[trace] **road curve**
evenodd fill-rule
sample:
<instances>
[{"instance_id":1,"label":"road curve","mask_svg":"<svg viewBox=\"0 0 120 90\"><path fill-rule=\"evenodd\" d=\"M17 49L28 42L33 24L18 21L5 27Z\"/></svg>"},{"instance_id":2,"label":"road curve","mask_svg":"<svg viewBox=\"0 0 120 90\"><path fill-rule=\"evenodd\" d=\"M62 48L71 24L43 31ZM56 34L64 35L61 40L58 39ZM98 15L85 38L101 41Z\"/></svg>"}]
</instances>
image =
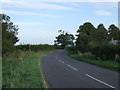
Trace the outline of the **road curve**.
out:
<instances>
[{"instance_id":1,"label":"road curve","mask_svg":"<svg viewBox=\"0 0 120 90\"><path fill-rule=\"evenodd\" d=\"M66 55L66 51L62 50L58 50L60 51L44 56L42 59L42 67L44 74L46 80L50 88L101 88L116 89L118 90L118 72L110 70L93 65L89 64L79 61L75 60L71 58Z\"/></svg>"}]
</instances>

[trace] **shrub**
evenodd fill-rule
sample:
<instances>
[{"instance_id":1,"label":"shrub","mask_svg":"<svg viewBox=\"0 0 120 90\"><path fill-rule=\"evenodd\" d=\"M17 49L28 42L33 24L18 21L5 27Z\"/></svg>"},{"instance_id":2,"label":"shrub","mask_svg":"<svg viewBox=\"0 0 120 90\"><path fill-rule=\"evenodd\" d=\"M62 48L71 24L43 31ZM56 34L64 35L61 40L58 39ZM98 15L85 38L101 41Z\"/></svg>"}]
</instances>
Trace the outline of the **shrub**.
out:
<instances>
[{"instance_id":1,"label":"shrub","mask_svg":"<svg viewBox=\"0 0 120 90\"><path fill-rule=\"evenodd\" d=\"M91 53L97 57L99 57L104 60L114 60L115 58L116 53L117 54L120 55L120 45L113 45L108 44L101 46L97 46L91 50Z\"/></svg>"}]
</instances>

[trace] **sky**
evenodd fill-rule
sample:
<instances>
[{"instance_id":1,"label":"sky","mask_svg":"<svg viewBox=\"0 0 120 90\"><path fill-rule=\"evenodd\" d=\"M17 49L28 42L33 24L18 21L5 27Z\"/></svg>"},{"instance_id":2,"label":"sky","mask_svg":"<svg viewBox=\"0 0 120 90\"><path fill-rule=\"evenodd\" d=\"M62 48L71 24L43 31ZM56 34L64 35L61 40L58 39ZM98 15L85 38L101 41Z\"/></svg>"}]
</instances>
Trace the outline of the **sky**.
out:
<instances>
[{"instance_id":1,"label":"sky","mask_svg":"<svg viewBox=\"0 0 120 90\"><path fill-rule=\"evenodd\" d=\"M81 24L82 25L86 22L91 22L96 28L99 24L103 23L106 28L106 29L110 26L108 25L115 24L117 27L118 25L118 0L108 0L64 0L56 0L58 1L52 0L51 1L45 0L20 0L3 0L5 1L0 1L0 13L3 13L11 17L11 21L16 25L18 25L19 29L18 33L17 37L18 36L20 40L15 44L49 44L53 45L54 43L55 37L59 35L58 30L63 30L67 32L75 35L77 30Z\"/></svg>"}]
</instances>

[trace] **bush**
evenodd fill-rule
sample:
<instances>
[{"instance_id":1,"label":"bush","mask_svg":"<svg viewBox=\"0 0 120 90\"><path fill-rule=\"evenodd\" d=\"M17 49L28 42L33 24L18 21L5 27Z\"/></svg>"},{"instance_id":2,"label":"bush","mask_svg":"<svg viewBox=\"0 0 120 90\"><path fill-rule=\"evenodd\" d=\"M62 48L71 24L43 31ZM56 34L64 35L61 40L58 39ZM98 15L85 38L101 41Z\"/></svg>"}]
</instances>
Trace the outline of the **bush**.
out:
<instances>
[{"instance_id":1,"label":"bush","mask_svg":"<svg viewBox=\"0 0 120 90\"><path fill-rule=\"evenodd\" d=\"M28 50L33 51L46 50L50 50L54 49L54 46L45 44L46 45L40 45L42 44L36 45L31 45L27 44L25 45L17 45L16 48L24 51L30 51Z\"/></svg>"},{"instance_id":2,"label":"bush","mask_svg":"<svg viewBox=\"0 0 120 90\"><path fill-rule=\"evenodd\" d=\"M85 52L82 56L87 58L94 59L95 59L95 56L90 52L86 53Z\"/></svg>"},{"instance_id":3,"label":"bush","mask_svg":"<svg viewBox=\"0 0 120 90\"><path fill-rule=\"evenodd\" d=\"M78 50L77 49L75 46L71 46L73 47L68 47L66 48L68 52L69 51L71 53L76 54Z\"/></svg>"},{"instance_id":4,"label":"bush","mask_svg":"<svg viewBox=\"0 0 120 90\"><path fill-rule=\"evenodd\" d=\"M101 46L97 46L91 50L91 53L97 57L99 57L104 60L110 60L114 61L115 57L116 54L120 55L120 45L113 45L108 44Z\"/></svg>"}]
</instances>

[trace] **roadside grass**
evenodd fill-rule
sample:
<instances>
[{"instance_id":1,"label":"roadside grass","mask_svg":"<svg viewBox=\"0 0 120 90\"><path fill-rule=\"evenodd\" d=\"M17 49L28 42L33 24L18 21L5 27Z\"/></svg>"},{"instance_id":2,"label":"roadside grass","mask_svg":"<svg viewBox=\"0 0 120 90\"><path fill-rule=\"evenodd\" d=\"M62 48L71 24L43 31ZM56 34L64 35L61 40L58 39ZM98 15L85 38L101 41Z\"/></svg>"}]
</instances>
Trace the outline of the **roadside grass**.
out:
<instances>
[{"instance_id":1,"label":"roadside grass","mask_svg":"<svg viewBox=\"0 0 120 90\"><path fill-rule=\"evenodd\" d=\"M40 64L40 60L43 55L51 53L55 51L56 50L45 51L46 50L42 51L34 52L22 51L18 51L11 54L5 57L3 57L2 62L2 67L3 65L2 72L3 70L2 74L3 78L2 79L2 87L5 88L47 88L47 87L44 82L44 79L42 75L42 72Z\"/></svg>"},{"instance_id":2,"label":"roadside grass","mask_svg":"<svg viewBox=\"0 0 120 90\"><path fill-rule=\"evenodd\" d=\"M115 62L106 60L99 60L101 59L97 60L95 59L84 55L83 53L83 55L81 54L82 55L75 54L68 52L68 56L77 60L85 62L91 64L102 67L113 70L118 71L120 71L120 63Z\"/></svg>"}]
</instances>

